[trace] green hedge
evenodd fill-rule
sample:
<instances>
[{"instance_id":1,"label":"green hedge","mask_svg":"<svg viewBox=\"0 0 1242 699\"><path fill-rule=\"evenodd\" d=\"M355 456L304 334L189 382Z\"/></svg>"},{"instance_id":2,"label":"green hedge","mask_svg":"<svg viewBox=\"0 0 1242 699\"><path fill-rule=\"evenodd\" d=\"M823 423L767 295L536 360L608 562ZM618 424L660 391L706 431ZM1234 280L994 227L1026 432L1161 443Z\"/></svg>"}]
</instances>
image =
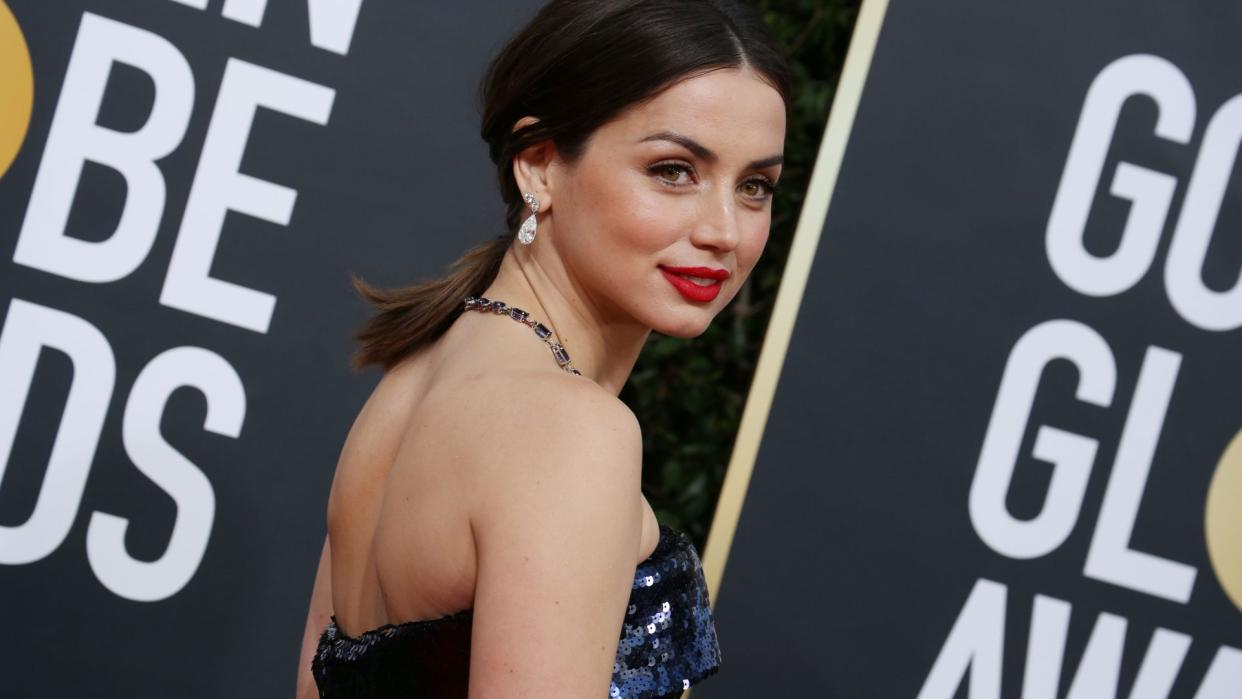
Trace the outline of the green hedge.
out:
<instances>
[{"instance_id":1,"label":"green hedge","mask_svg":"<svg viewBox=\"0 0 1242 699\"><path fill-rule=\"evenodd\" d=\"M779 283L857 13L858 0L752 0L788 55L794 75L794 102L788 117L785 166L774 204L771 234L763 257L734 300L701 336L690 341L652 334L621 396L641 420L644 436L644 491L659 520L689 533L701 551L704 546Z\"/></svg>"}]
</instances>

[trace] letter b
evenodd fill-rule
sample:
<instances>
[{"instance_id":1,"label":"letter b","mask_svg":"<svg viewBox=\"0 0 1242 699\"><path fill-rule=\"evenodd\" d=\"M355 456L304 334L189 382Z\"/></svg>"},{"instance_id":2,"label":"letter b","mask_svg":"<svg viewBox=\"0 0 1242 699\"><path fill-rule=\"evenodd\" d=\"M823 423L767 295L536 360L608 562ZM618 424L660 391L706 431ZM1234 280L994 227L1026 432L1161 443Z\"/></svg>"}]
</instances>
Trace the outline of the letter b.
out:
<instances>
[{"instance_id":1,"label":"letter b","mask_svg":"<svg viewBox=\"0 0 1242 699\"><path fill-rule=\"evenodd\" d=\"M82 282L105 283L120 280L135 270L149 254L164 210L166 186L156 161L168 155L183 140L194 100L194 80L186 59L171 43L154 33L88 13L84 13L14 256L17 263ZM84 164L87 160L111 167L125 177L127 192L117 229L105 240L95 242L66 236L65 230ZM96 124L111 68L118 61L148 73L155 86L155 97L148 120L135 132L119 132Z\"/></svg>"}]
</instances>

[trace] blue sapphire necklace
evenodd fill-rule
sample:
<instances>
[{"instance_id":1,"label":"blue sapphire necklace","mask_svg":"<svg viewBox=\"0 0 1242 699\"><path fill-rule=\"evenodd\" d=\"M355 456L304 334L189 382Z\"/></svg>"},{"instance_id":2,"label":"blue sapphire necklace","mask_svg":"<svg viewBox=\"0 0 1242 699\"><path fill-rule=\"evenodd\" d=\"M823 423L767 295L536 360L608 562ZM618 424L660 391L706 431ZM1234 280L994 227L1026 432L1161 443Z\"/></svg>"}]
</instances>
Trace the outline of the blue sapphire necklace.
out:
<instances>
[{"instance_id":1,"label":"blue sapphire necklace","mask_svg":"<svg viewBox=\"0 0 1242 699\"><path fill-rule=\"evenodd\" d=\"M515 307L509 306L504 302L481 297L467 296L465 300L465 310L474 310L482 312L489 312L501 315L506 315L514 320L532 328L537 336L551 349L553 356L562 369L576 375L582 375L573 365L567 352L561 344L551 339L552 331L545 325L530 318L527 311Z\"/></svg>"}]
</instances>

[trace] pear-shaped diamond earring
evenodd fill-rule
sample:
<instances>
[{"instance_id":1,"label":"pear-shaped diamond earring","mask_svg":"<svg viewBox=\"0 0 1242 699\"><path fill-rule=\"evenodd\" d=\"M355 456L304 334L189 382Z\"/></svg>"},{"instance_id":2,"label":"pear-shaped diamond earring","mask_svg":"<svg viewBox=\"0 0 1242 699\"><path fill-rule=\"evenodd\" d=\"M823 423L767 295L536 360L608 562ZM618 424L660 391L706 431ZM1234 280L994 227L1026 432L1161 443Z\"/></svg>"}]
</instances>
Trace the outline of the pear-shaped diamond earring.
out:
<instances>
[{"instance_id":1,"label":"pear-shaped diamond earring","mask_svg":"<svg viewBox=\"0 0 1242 699\"><path fill-rule=\"evenodd\" d=\"M532 193L526 193L522 197L529 207L532 213L522 224L517 235L519 241L525 245L530 245L535 238L537 226L537 220L536 216L540 205L538 200Z\"/></svg>"}]
</instances>

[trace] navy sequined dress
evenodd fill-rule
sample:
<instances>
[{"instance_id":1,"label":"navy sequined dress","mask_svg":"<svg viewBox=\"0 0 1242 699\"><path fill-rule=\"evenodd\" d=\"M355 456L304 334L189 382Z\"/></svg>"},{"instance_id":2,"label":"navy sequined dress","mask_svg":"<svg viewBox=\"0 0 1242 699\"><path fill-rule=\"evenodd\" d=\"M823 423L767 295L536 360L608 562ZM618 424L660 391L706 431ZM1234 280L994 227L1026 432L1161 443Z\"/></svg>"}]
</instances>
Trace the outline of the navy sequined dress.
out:
<instances>
[{"instance_id":1,"label":"navy sequined dress","mask_svg":"<svg viewBox=\"0 0 1242 699\"><path fill-rule=\"evenodd\" d=\"M719 670L720 652L700 560L688 535L661 524L659 542L654 552L637 567L617 649L609 697L623 699L650 699L680 696L685 689ZM312 672L322 698L407 697L412 698L467 697L471 624L471 609L437 619L390 624L351 637L338 630L334 616L320 639L312 663Z\"/></svg>"}]
</instances>

